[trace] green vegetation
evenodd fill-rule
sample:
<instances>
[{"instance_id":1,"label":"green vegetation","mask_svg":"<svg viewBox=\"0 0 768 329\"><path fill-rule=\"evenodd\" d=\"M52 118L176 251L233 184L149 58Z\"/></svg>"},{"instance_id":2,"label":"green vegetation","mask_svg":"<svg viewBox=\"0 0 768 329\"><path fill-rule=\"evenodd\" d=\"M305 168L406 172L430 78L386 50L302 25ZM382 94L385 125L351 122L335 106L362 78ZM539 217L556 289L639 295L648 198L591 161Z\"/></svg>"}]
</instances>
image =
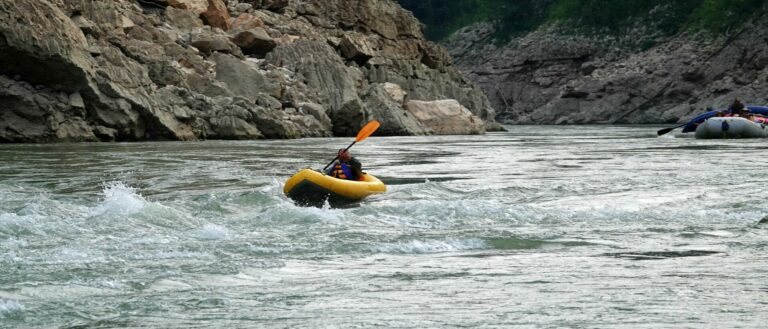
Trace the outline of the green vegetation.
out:
<instances>
[{"instance_id":1,"label":"green vegetation","mask_svg":"<svg viewBox=\"0 0 768 329\"><path fill-rule=\"evenodd\" d=\"M398 0L401 6L411 11L420 21L426 25L424 32L426 37L431 40L442 40L460 28L478 22L488 20L487 10L488 6L485 0L460 0L456 1L448 0Z\"/></svg>"},{"instance_id":2,"label":"green vegetation","mask_svg":"<svg viewBox=\"0 0 768 329\"><path fill-rule=\"evenodd\" d=\"M627 27L639 19L647 17L651 20L655 18L667 18L674 21L669 28L673 30L679 29L687 21L687 17L700 0L679 0L673 1L655 0L616 1L608 0L560 0L549 8L549 21L570 21L575 26L583 29L606 30L617 31Z\"/></svg>"},{"instance_id":3,"label":"green vegetation","mask_svg":"<svg viewBox=\"0 0 768 329\"><path fill-rule=\"evenodd\" d=\"M460 28L479 22L492 22L497 24L497 35L515 36L535 29L546 21L547 13L547 7L555 0L397 0L403 7L413 12L418 19L426 25L425 35L428 39L439 41L444 39Z\"/></svg>"},{"instance_id":4,"label":"green vegetation","mask_svg":"<svg viewBox=\"0 0 768 329\"><path fill-rule=\"evenodd\" d=\"M578 33L622 34L624 30L638 25L651 26L664 35L671 35L684 30L723 33L740 27L742 23L768 11L765 0L397 0L403 7L410 10L426 25L425 34L431 40L441 41L460 28L482 21L491 22L496 25L495 39L505 41L536 29L542 25L560 22L566 27Z\"/></svg>"},{"instance_id":5,"label":"green vegetation","mask_svg":"<svg viewBox=\"0 0 768 329\"><path fill-rule=\"evenodd\" d=\"M557 1L554 0L490 0L489 2L495 3L492 10L490 10L488 15L490 19L496 26L495 37L502 41L527 33L536 29L541 25L546 22L549 8Z\"/></svg>"},{"instance_id":6,"label":"green vegetation","mask_svg":"<svg viewBox=\"0 0 768 329\"><path fill-rule=\"evenodd\" d=\"M745 21L751 18L765 14L768 10L765 0L703 0L699 6L695 9L691 23L692 28L708 30L715 32L724 32L730 29L737 28Z\"/></svg>"}]
</instances>

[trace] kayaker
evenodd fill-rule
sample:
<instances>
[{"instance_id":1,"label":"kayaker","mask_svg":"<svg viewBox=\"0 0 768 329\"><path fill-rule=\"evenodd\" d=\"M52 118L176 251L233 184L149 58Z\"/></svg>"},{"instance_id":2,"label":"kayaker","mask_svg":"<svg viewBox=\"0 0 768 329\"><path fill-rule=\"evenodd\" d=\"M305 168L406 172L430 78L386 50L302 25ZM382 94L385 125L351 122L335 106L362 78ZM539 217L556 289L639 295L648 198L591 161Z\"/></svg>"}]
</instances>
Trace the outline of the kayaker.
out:
<instances>
[{"instance_id":1,"label":"kayaker","mask_svg":"<svg viewBox=\"0 0 768 329\"><path fill-rule=\"evenodd\" d=\"M333 166L329 168L326 174L336 178L352 180L359 180L363 177L362 164L358 160L354 158L348 150L344 149L340 149L338 152L338 161L335 162Z\"/></svg>"}]
</instances>

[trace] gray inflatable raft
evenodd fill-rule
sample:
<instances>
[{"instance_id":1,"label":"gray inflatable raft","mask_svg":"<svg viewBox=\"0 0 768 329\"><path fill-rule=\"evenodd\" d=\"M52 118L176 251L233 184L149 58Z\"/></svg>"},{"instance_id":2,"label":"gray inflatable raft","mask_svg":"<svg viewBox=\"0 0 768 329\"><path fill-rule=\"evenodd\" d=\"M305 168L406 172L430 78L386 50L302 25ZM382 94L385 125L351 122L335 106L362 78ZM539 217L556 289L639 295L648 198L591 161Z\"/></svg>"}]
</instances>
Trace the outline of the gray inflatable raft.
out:
<instances>
[{"instance_id":1,"label":"gray inflatable raft","mask_svg":"<svg viewBox=\"0 0 768 329\"><path fill-rule=\"evenodd\" d=\"M696 128L695 135L696 139L734 138L764 138L768 137L768 128L763 124L754 122L744 118L738 117L712 117L705 121Z\"/></svg>"}]
</instances>

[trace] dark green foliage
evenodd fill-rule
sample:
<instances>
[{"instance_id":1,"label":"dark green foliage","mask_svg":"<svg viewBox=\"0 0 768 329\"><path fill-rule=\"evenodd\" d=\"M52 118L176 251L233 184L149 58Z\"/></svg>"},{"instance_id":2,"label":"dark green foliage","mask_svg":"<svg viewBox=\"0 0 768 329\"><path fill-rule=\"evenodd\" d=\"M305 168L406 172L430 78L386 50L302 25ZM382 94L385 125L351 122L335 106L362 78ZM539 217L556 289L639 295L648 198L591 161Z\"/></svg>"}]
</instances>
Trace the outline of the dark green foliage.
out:
<instances>
[{"instance_id":1,"label":"dark green foliage","mask_svg":"<svg viewBox=\"0 0 768 329\"><path fill-rule=\"evenodd\" d=\"M454 1L442 0L398 0L401 6L413 12L418 19L426 25L425 36L431 40L442 40L459 29L477 22L486 21L495 23L497 27L496 37L503 39L523 34L535 29L547 19L547 7L556 0L458 0Z\"/></svg>"},{"instance_id":2,"label":"dark green foliage","mask_svg":"<svg viewBox=\"0 0 768 329\"><path fill-rule=\"evenodd\" d=\"M703 0L641 0L629 1L595 0L559 0L549 8L549 22L560 21L565 22L574 29L584 32L599 33L612 33L621 34L624 29L631 28L633 24L650 25L655 26L663 35L671 35L677 32L690 21L692 11L700 5Z\"/></svg>"},{"instance_id":3,"label":"dark green foliage","mask_svg":"<svg viewBox=\"0 0 768 329\"><path fill-rule=\"evenodd\" d=\"M495 36L497 40L504 41L512 37L521 35L536 29L546 20L549 6L555 2L555 0L517 0L513 1L507 0L488 0L489 6L488 16L496 26Z\"/></svg>"},{"instance_id":4,"label":"dark green foliage","mask_svg":"<svg viewBox=\"0 0 768 329\"><path fill-rule=\"evenodd\" d=\"M765 14L767 2L764 0L703 0L694 13L691 25L693 29L699 29L708 30L714 32L724 32L730 29L737 28L745 21L756 16Z\"/></svg>"},{"instance_id":5,"label":"dark green foliage","mask_svg":"<svg viewBox=\"0 0 768 329\"><path fill-rule=\"evenodd\" d=\"M441 40L448 36L460 28L488 18L484 9L486 0L459 0L455 1L439 0L397 0L402 7L411 11L420 21L426 25L424 32L426 37L431 40Z\"/></svg>"},{"instance_id":6,"label":"dark green foliage","mask_svg":"<svg viewBox=\"0 0 768 329\"><path fill-rule=\"evenodd\" d=\"M409 10L426 25L425 34L431 40L442 40L460 28L481 21L493 22L496 26L495 39L502 41L533 31L543 24L563 22L565 27L579 33L622 34L624 29L631 28L635 25L653 26L663 35L672 35L683 30L704 31L722 33L739 27L744 22L759 15L766 13L766 0L397 0L403 7Z\"/></svg>"}]
</instances>

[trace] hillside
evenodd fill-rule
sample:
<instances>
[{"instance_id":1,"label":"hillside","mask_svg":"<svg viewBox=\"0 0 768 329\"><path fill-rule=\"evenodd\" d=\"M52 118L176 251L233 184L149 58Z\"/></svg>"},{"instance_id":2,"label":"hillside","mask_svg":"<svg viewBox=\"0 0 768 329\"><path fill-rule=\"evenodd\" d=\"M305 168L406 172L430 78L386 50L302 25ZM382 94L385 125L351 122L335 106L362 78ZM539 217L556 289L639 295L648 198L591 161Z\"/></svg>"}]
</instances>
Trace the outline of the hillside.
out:
<instances>
[{"instance_id":1,"label":"hillside","mask_svg":"<svg viewBox=\"0 0 768 329\"><path fill-rule=\"evenodd\" d=\"M433 6L461 7L462 11L439 24L430 24L433 16L418 17L425 23L426 35L441 41L449 50L456 64L470 79L479 84L496 108L499 120L511 123L642 123L677 122L707 107L723 106L738 97L749 103L762 104L768 101L762 91L766 89L766 26L765 22L766 5L763 1L745 0L617 1L577 1L567 0L507 2L499 0L475 0L440 3L433 1L416 2L403 0L402 4L419 16Z\"/></svg>"}]
</instances>

